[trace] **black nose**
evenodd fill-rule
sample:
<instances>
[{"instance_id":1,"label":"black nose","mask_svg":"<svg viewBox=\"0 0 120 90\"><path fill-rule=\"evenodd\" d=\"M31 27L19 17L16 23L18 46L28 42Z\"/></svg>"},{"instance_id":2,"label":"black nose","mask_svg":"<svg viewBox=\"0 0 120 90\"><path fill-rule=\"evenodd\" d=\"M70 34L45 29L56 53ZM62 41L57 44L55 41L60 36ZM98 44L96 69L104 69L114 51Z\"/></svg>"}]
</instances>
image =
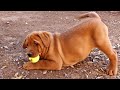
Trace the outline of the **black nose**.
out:
<instances>
[{"instance_id":1,"label":"black nose","mask_svg":"<svg viewBox=\"0 0 120 90\"><path fill-rule=\"evenodd\" d=\"M30 57L32 57L32 53L30 53L26 54Z\"/></svg>"}]
</instances>

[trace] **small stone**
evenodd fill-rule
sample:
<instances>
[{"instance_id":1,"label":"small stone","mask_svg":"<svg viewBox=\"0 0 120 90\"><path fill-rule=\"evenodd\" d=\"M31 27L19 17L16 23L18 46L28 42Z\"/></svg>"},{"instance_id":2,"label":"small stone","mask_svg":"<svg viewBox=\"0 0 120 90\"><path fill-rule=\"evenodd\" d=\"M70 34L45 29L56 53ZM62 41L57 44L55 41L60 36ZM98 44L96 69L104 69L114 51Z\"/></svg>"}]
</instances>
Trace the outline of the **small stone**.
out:
<instances>
[{"instance_id":1,"label":"small stone","mask_svg":"<svg viewBox=\"0 0 120 90\"><path fill-rule=\"evenodd\" d=\"M44 69L43 74L46 74L47 72L47 70L45 70Z\"/></svg>"},{"instance_id":2,"label":"small stone","mask_svg":"<svg viewBox=\"0 0 120 90\"><path fill-rule=\"evenodd\" d=\"M35 75L37 75L36 71L34 74Z\"/></svg>"},{"instance_id":3,"label":"small stone","mask_svg":"<svg viewBox=\"0 0 120 90\"><path fill-rule=\"evenodd\" d=\"M68 17L65 18L68 19Z\"/></svg>"},{"instance_id":4,"label":"small stone","mask_svg":"<svg viewBox=\"0 0 120 90\"><path fill-rule=\"evenodd\" d=\"M24 24L29 24L27 22Z\"/></svg>"},{"instance_id":5,"label":"small stone","mask_svg":"<svg viewBox=\"0 0 120 90\"><path fill-rule=\"evenodd\" d=\"M13 76L17 77L19 73L18 72L14 74L16 75Z\"/></svg>"},{"instance_id":6,"label":"small stone","mask_svg":"<svg viewBox=\"0 0 120 90\"><path fill-rule=\"evenodd\" d=\"M97 77L96 78L96 79L100 79L104 76L99 76Z\"/></svg>"},{"instance_id":7,"label":"small stone","mask_svg":"<svg viewBox=\"0 0 120 90\"><path fill-rule=\"evenodd\" d=\"M114 49L117 47L113 46L112 45L113 49Z\"/></svg>"},{"instance_id":8,"label":"small stone","mask_svg":"<svg viewBox=\"0 0 120 90\"><path fill-rule=\"evenodd\" d=\"M89 75L85 74L86 78L88 78L88 76Z\"/></svg>"},{"instance_id":9,"label":"small stone","mask_svg":"<svg viewBox=\"0 0 120 90\"><path fill-rule=\"evenodd\" d=\"M106 71L102 68L99 69L103 72Z\"/></svg>"},{"instance_id":10,"label":"small stone","mask_svg":"<svg viewBox=\"0 0 120 90\"><path fill-rule=\"evenodd\" d=\"M108 61L109 59L110 58L105 59Z\"/></svg>"},{"instance_id":11,"label":"small stone","mask_svg":"<svg viewBox=\"0 0 120 90\"><path fill-rule=\"evenodd\" d=\"M75 21L77 21L77 19L72 19Z\"/></svg>"},{"instance_id":12,"label":"small stone","mask_svg":"<svg viewBox=\"0 0 120 90\"><path fill-rule=\"evenodd\" d=\"M93 57L96 59L97 59L101 58L98 56Z\"/></svg>"},{"instance_id":13,"label":"small stone","mask_svg":"<svg viewBox=\"0 0 120 90\"><path fill-rule=\"evenodd\" d=\"M72 64L70 67L74 68L74 66Z\"/></svg>"},{"instance_id":14,"label":"small stone","mask_svg":"<svg viewBox=\"0 0 120 90\"><path fill-rule=\"evenodd\" d=\"M100 70L96 69L94 70L98 71Z\"/></svg>"},{"instance_id":15,"label":"small stone","mask_svg":"<svg viewBox=\"0 0 120 90\"><path fill-rule=\"evenodd\" d=\"M3 48L8 49L8 46L3 46Z\"/></svg>"},{"instance_id":16,"label":"small stone","mask_svg":"<svg viewBox=\"0 0 120 90\"><path fill-rule=\"evenodd\" d=\"M52 71L49 72L52 73Z\"/></svg>"},{"instance_id":17,"label":"small stone","mask_svg":"<svg viewBox=\"0 0 120 90\"><path fill-rule=\"evenodd\" d=\"M94 62L90 61L86 63L91 64Z\"/></svg>"},{"instance_id":18,"label":"small stone","mask_svg":"<svg viewBox=\"0 0 120 90\"><path fill-rule=\"evenodd\" d=\"M20 63L21 62L17 62L18 66Z\"/></svg>"},{"instance_id":19,"label":"small stone","mask_svg":"<svg viewBox=\"0 0 120 90\"><path fill-rule=\"evenodd\" d=\"M59 19L64 19L62 17Z\"/></svg>"},{"instance_id":20,"label":"small stone","mask_svg":"<svg viewBox=\"0 0 120 90\"><path fill-rule=\"evenodd\" d=\"M117 47L120 48L120 44L117 44Z\"/></svg>"},{"instance_id":21,"label":"small stone","mask_svg":"<svg viewBox=\"0 0 120 90\"><path fill-rule=\"evenodd\" d=\"M65 77L69 77L68 76L65 72L64 75Z\"/></svg>"},{"instance_id":22,"label":"small stone","mask_svg":"<svg viewBox=\"0 0 120 90\"><path fill-rule=\"evenodd\" d=\"M24 72L21 73L24 74Z\"/></svg>"},{"instance_id":23,"label":"small stone","mask_svg":"<svg viewBox=\"0 0 120 90\"><path fill-rule=\"evenodd\" d=\"M7 24L11 23L9 22L9 21L5 23Z\"/></svg>"}]
</instances>

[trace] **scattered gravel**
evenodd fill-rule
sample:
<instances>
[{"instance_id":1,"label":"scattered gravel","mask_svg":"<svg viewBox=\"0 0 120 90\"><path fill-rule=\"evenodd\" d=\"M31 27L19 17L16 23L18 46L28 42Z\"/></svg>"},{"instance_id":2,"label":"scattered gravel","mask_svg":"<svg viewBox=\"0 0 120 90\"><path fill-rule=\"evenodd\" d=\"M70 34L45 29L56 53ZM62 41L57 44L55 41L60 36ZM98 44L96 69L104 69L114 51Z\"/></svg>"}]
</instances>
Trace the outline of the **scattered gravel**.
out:
<instances>
[{"instance_id":1,"label":"scattered gravel","mask_svg":"<svg viewBox=\"0 0 120 90\"><path fill-rule=\"evenodd\" d=\"M78 20L73 17L77 16L82 13L86 12L88 11L23 11L25 12L19 11L9 11L3 12L5 11L0 11L0 62L0 79L120 79L120 66L119 67L117 76L113 76L113 77L107 75L106 73L106 69L109 63L109 60L107 56L97 48L93 50L92 51L89 55L84 61L80 62L75 65L67 67L59 71L36 70L28 71L23 69L22 66L24 63L28 61L28 58L25 51L22 47L23 41L27 34L33 31L37 31L39 30L44 31L57 32L55 31L62 32L63 32L69 29L68 28L72 27L79 23L79 20ZM105 24L108 26L109 30L109 36L112 43L112 47L116 50L118 54L118 58L120 59L120 28L120 12L118 11L96 11L100 16ZM119 59L118 64L120 65L120 61Z\"/></svg>"}]
</instances>

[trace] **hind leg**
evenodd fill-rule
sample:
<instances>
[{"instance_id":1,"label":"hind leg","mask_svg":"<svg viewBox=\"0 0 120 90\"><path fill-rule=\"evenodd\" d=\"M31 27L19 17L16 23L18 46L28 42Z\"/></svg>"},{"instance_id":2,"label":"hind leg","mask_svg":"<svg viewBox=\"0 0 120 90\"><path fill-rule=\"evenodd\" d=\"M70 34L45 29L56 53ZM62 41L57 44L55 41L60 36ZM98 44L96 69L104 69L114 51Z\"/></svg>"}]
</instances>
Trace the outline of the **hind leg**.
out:
<instances>
[{"instance_id":1,"label":"hind leg","mask_svg":"<svg viewBox=\"0 0 120 90\"><path fill-rule=\"evenodd\" d=\"M110 63L108 67L108 72L107 70L108 75L116 75L117 74L118 66L117 68L118 64L118 61L117 54L115 50L113 50L111 43L108 37L102 40L96 42L98 43L96 43L98 48L105 53L108 57L110 61Z\"/></svg>"}]
</instances>

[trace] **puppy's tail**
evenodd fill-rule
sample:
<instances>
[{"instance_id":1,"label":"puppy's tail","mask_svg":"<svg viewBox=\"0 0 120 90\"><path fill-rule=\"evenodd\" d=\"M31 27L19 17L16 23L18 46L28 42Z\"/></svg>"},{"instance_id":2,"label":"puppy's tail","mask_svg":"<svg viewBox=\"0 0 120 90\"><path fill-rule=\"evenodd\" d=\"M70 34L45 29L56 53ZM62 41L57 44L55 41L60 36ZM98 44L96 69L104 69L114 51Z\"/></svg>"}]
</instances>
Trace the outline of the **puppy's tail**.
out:
<instances>
[{"instance_id":1,"label":"puppy's tail","mask_svg":"<svg viewBox=\"0 0 120 90\"><path fill-rule=\"evenodd\" d=\"M101 19L99 15L95 12L87 12L89 13L81 14L81 15L77 17L77 19L90 18L96 18Z\"/></svg>"}]
</instances>

